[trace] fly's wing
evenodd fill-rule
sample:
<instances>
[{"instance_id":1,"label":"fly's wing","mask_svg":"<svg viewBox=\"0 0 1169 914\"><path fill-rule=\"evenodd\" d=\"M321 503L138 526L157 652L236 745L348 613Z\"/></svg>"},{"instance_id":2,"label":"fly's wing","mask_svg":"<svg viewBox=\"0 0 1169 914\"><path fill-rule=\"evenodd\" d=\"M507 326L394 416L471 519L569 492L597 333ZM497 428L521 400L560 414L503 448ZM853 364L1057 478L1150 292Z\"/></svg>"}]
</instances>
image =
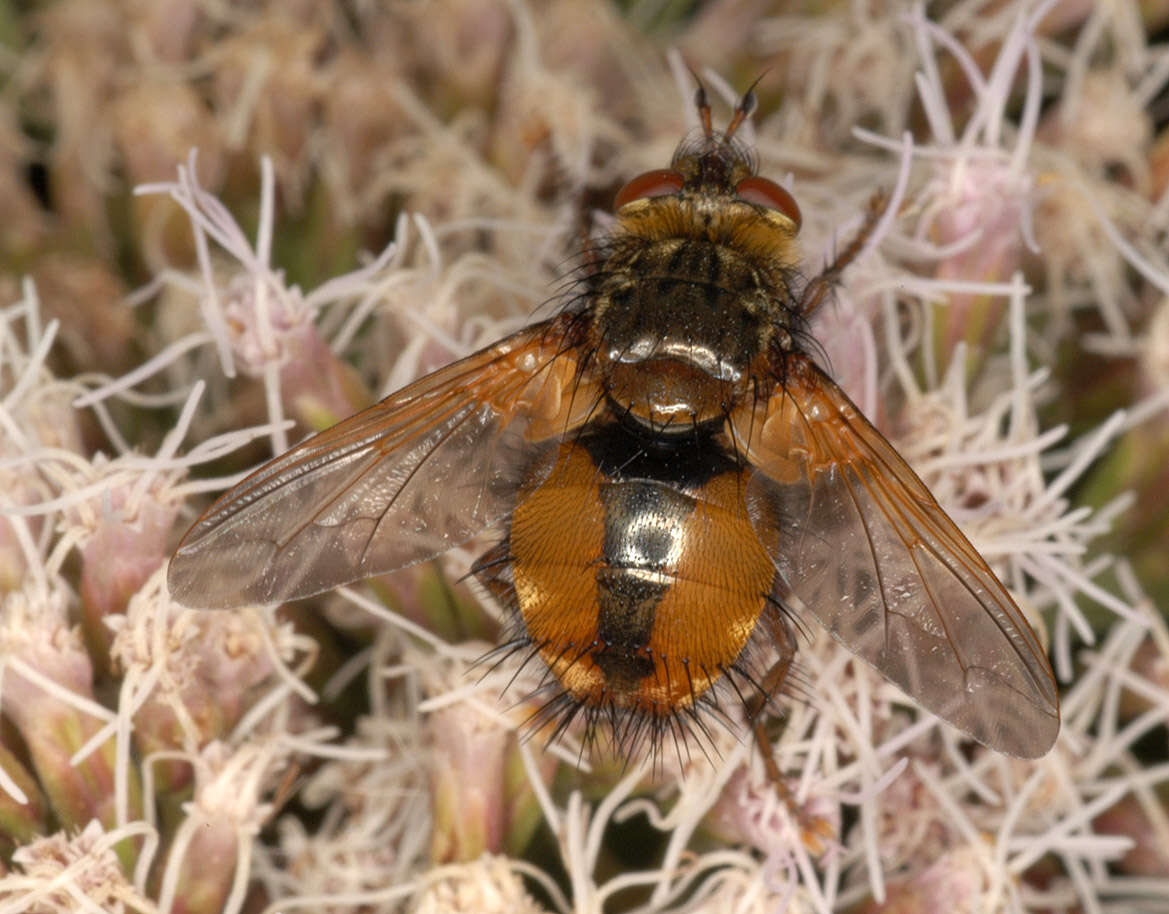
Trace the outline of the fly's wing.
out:
<instances>
[{"instance_id":1,"label":"fly's wing","mask_svg":"<svg viewBox=\"0 0 1169 914\"><path fill-rule=\"evenodd\" d=\"M756 468L746 492L751 520L778 567L782 594L812 613L840 641L923 706L991 748L1021 758L1038 758L1051 748L1060 728L1056 683L1037 638L1004 586L902 458L829 378L805 357L793 355L784 378L767 402L743 407L731 417L733 434Z\"/></svg>"},{"instance_id":2,"label":"fly's wing","mask_svg":"<svg viewBox=\"0 0 1169 914\"><path fill-rule=\"evenodd\" d=\"M173 598L186 605L211 608L294 599L431 558L473 537L509 512L523 467L538 456L539 443L562 433L587 413L588 382L577 376L577 361L565 341L568 321L558 319L531 327L430 375L279 456L224 494L186 533L170 563L167 582Z\"/></svg>"}]
</instances>

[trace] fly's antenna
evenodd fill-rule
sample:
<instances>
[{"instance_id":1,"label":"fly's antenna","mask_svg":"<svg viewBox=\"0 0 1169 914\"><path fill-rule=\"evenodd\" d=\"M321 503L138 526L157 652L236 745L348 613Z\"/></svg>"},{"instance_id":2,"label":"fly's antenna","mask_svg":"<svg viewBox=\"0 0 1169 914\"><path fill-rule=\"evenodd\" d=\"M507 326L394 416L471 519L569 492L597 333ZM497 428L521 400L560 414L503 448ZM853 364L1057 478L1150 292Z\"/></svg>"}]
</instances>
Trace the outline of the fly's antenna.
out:
<instances>
[{"instance_id":1,"label":"fly's antenna","mask_svg":"<svg viewBox=\"0 0 1169 914\"><path fill-rule=\"evenodd\" d=\"M695 103L698 110L704 132L707 139L713 139L712 115L710 106L705 88L700 84L695 93Z\"/></svg>"},{"instance_id":2,"label":"fly's antenna","mask_svg":"<svg viewBox=\"0 0 1169 914\"><path fill-rule=\"evenodd\" d=\"M758 101L754 90L767 72L765 69L742 95L735 109L731 119L724 133L724 140L729 140L742 123L752 116L758 107Z\"/></svg>"},{"instance_id":3,"label":"fly's antenna","mask_svg":"<svg viewBox=\"0 0 1169 914\"><path fill-rule=\"evenodd\" d=\"M764 70L742 95L722 136L722 140L729 140L740 126L756 112L758 105L758 100L754 90L768 71ZM714 140L714 133L711 108L705 87L701 79L692 67L686 62L686 67L697 85L694 101L705 137L709 140Z\"/></svg>"},{"instance_id":4,"label":"fly's antenna","mask_svg":"<svg viewBox=\"0 0 1169 914\"><path fill-rule=\"evenodd\" d=\"M697 86L694 98L694 103L699 115L703 131L708 140L713 139L712 113L705 87L697 73L687 62L686 66Z\"/></svg>"}]
</instances>

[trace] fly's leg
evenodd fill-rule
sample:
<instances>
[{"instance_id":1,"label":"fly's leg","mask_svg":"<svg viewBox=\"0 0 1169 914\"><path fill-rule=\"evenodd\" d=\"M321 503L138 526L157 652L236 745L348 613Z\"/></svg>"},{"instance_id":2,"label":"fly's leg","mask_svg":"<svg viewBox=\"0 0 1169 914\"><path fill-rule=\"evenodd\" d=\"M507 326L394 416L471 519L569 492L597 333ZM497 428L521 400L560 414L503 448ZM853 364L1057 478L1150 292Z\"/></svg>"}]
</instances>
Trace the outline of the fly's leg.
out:
<instances>
[{"instance_id":1,"label":"fly's leg","mask_svg":"<svg viewBox=\"0 0 1169 914\"><path fill-rule=\"evenodd\" d=\"M764 677L761 691L751 699L746 709L752 728L754 738L762 759L767 777L798 827L801 841L810 853L817 855L825 852L828 843L836 837L835 830L829 820L810 814L799 805L776 760L773 741L767 732L763 712L773 696L781 694L792 669L796 652L796 639L791 627L780 615L771 618L772 639L779 651L779 657ZM788 718L784 715L780 723L780 736L786 727Z\"/></svg>"},{"instance_id":2,"label":"fly's leg","mask_svg":"<svg viewBox=\"0 0 1169 914\"><path fill-rule=\"evenodd\" d=\"M800 314L806 316L814 312L830 291L838 282L845 268L854 260L866 243L888 203L888 197L884 191L877 191L870 199L864 221L852 240L821 273L812 279L803 290L798 307Z\"/></svg>"}]
</instances>

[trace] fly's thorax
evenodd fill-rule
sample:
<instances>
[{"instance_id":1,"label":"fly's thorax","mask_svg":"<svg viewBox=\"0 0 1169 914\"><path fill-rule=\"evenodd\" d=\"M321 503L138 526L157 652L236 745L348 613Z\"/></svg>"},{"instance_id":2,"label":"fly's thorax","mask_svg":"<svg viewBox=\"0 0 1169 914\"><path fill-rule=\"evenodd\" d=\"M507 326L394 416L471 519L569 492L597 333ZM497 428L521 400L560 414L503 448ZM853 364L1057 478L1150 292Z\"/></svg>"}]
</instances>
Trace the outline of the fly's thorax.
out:
<instances>
[{"instance_id":1,"label":"fly's thorax","mask_svg":"<svg viewBox=\"0 0 1169 914\"><path fill-rule=\"evenodd\" d=\"M790 338L789 328L797 321L790 292L794 271L783 262L762 260L753 249L727 243L734 235L729 222L754 226L767 221L750 206L727 204L738 213L735 221L691 200L688 226L704 211L709 215L713 233L658 230L640 234L624 230L627 218L636 222L639 205L623 207L620 227L613 235L603 269L599 271L593 313L593 349L609 398L633 418L661 431L680 430L724 416L748 386L751 370L762 354L774 349L776 338ZM656 220L673 220L684 198L671 198Z\"/></svg>"},{"instance_id":2,"label":"fly's thorax","mask_svg":"<svg viewBox=\"0 0 1169 914\"><path fill-rule=\"evenodd\" d=\"M664 436L687 433L694 427L725 419L737 397L741 385L737 381L719 379L683 359L653 359L641 362L616 362L611 364L606 372L606 394L613 408L625 418Z\"/></svg>"}]
</instances>

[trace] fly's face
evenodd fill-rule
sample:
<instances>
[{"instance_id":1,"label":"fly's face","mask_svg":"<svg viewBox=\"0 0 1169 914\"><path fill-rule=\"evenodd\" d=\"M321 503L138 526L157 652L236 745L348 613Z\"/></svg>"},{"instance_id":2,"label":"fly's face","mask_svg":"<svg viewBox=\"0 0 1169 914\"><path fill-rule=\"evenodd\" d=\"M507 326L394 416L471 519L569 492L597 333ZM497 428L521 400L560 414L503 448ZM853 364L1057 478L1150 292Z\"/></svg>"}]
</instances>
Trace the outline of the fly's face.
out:
<instances>
[{"instance_id":1,"label":"fly's face","mask_svg":"<svg viewBox=\"0 0 1169 914\"><path fill-rule=\"evenodd\" d=\"M753 718L782 689L797 649L792 619L808 616L928 709L996 750L1033 758L1049 750L1060 727L1056 686L1039 642L1002 584L910 468L807 353L807 318L859 250L876 217L823 273L805 282L798 271L799 209L786 191L760 175L735 133L754 103L749 92L725 131L716 133L700 90L701 133L680 146L670 166L633 179L616 199L617 226L591 259L573 306L428 376L272 461L224 495L186 534L169 567L170 592L181 602L206 608L288 600L429 559L494 527L502 532L497 545L476 564L476 575L511 613L513 636L504 649L547 668L538 721L561 729L580 716L590 727L605 720L618 738L702 732L704 710L723 714L736 702Z\"/></svg>"}]
</instances>

